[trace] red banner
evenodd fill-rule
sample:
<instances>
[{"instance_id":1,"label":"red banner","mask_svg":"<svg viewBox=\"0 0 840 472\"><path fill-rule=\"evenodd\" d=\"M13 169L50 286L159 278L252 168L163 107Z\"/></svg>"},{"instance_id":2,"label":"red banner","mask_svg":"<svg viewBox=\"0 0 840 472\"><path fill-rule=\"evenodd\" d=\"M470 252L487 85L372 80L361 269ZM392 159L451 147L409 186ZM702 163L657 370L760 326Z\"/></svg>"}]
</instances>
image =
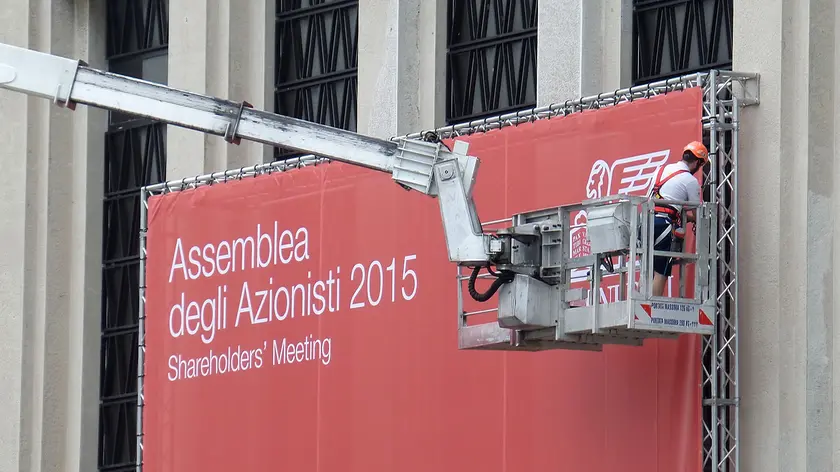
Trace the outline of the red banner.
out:
<instances>
[{"instance_id":1,"label":"red banner","mask_svg":"<svg viewBox=\"0 0 840 472\"><path fill-rule=\"evenodd\" d=\"M155 196L149 201L144 432L144 470L151 472L216 471L387 472L553 470L700 471L701 454L699 337L685 335L674 341L647 341L643 347L606 346L602 352L564 351L521 353L457 350L457 289L454 264L448 262L437 200L399 188L387 174L334 163ZM470 153L482 159L474 194L482 221L506 218L511 214L619 192L646 193L659 166L677 160L684 144L701 136L701 93L693 90L470 136Z\"/></svg>"}]
</instances>

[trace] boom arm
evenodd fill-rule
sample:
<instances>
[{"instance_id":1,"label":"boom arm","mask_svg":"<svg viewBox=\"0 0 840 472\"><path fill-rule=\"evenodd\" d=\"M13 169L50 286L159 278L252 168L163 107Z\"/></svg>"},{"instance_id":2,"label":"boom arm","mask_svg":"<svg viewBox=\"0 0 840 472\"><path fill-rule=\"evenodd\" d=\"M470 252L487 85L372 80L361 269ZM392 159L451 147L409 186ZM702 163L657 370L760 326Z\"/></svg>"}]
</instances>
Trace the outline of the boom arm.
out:
<instances>
[{"instance_id":1,"label":"boom arm","mask_svg":"<svg viewBox=\"0 0 840 472\"><path fill-rule=\"evenodd\" d=\"M483 234L472 197L472 191L479 159L467 155L467 142L457 141L451 151L440 143L403 139L395 141L378 139L323 125L254 109L246 102L240 103L181 90L158 84L90 68L83 62L0 43L0 87L53 100L56 105L73 109L77 103L147 118L225 138L228 142L237 143L244 139L274 146L280 146L391 174L394 180L405 188L438 197L450 261L469 266L483 265L491 259L490 236Z\"/></svg>"},{"instance_id":2,"label":"boom arm","mask_svg":"<svg viewBox=\"0 0 840 472\"><path fill-rule=\"evenodd\" d=\"M598 349L604 343L641 345L641 339L657 332L670 337L679 332L714 334L715 292L708 282L716 267L708 248L713 246L714 211L705 205L698 208L698 254L656 250L652 235L654 201L618 195L513 215L511 226L486 235L482 231L471 194L479 160L467 154L467 142L455 142L454 150L427 140L382 140L322 125L253 109L250 105L202 95L94 69L74 60L0 44L0 87L51 99L58 105L73 109L78 103L143 117L219 136L235 144L241 139L290 148L390 174L400 186L438 198L450 261L473 268L467 285L469 295L478 302L486 302L498 291L497 323L467 324L467 316L494 310L483 310L467 313L459 295L459 344L460 348L534 350L559 348ZM669 299L652 296L648 279L655 254L698 262L693 299L679 297L674 303L657 303ZM570 214L583 210L587 216L586 235L592 254L569 257L572 237ZM602 266L619 277L617 300L603 303L601 293ZM487 269L495 279L485 293L479 293L475 286L481 267L490 264ZM573 272L586 267L591 274L589 288L572 288ZM637 274L642 282L634 288Z\"/></svg>"}]
</instances>

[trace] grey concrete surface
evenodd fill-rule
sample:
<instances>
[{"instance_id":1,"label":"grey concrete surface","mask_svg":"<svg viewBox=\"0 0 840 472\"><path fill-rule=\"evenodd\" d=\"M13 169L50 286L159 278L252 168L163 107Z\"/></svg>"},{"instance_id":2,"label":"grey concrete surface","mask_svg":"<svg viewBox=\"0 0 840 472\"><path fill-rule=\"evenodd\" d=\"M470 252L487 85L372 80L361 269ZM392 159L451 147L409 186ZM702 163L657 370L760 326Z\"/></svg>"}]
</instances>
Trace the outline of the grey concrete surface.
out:
<instances>
[{"instance_id":1,"label":"grey concrete surface","mask_svg":"<svg viewBox=\"0 0 840 472\"><path fill-rule=\"evenodd\" d=\"M170 0L169 47L168 51L169 85L198 93L204 93L237 101L246 100L256 108L273 110L274 44L275 1L271 0L254 0L234 3L220 0ZM205 135L200 132L169 126L167 130L167 179L175 179L266 162L271 159L271 148L257 143L246 142L234 147L218 137Z\"/></svg>"},{"instance_id":2,"label":"grey concrete surface","mask_svg":"<svg viewBox=\"0 0 840 472\"><path fill-rule=\"evenodd\" d=\"M3 377L0 388L0 471L95 471L97 458L99 374L99 344L103 146L107 115L99 110L80 109L74 112L53 106L49 101L5 92L0 95L0 142L0 158L5 166L0 178L0 236L5 248L0 254L0 371ZM104 34L91 25L105 20L102 2L54 0L38 1L14 0L0 3L0 41L88 61L92 66L104 67Z\"/></svg>"},{"instance_id":3,"label":"grey concrete surface","mask_svg":"<svg viewBox=\"0 0 840 472\"><path fill-rule=\"evenodd\" d=\"M542 106L629 86L630 82L631 62L628 56L632 42L631 16L632 0L557 0L539 3L538 30L538 67L537 104Z\"/></svg>"},{"instance_id":4,"label":"grey concrete surface","mask_svg":"<svg viewBox=\"0 0 840 472\"><path fill-rule=\"evenodd\" d=\"M837 128L838 104L835 92L839 80L836 59L840 42L838 8L835 0L775 1L743 0L735 3L734 66L735 70L761 73L761 105L743 110L739 167L740 273L741 420L742 470L746 472L776 470L803 472L838 470L838 392L833 389L836 357L838 281L834 274L838 256L838 166Z\"/></svg>"},{"instance_id":5,"label":"grey concrete surface","mask_svg":"<svg viewBox=\"0 0 840 472\"><path fill-rule=\"evenodd\" d=\"M445 58L435 51L445 51L446 27L446 0L384 0L376 2L361 2L359 8L359 29L368 33L359 35L358 68L358 131L364 134L384 138L444 125L444 96L439 92L445 89Z\"/></svg>"}]
</instances>

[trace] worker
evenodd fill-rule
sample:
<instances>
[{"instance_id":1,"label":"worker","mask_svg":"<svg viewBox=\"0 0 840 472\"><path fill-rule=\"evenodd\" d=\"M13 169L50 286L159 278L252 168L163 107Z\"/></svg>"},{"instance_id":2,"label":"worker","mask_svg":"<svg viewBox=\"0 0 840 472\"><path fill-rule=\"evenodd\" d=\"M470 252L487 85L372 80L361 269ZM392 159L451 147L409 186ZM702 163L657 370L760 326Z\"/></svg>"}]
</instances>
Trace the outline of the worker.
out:
<instances>
[{"instance_id":1,"label":"worker","mask_svg":"<svg viewBox=\"0 0 840 472\"><path fill-rule=\"evenodd\" d=\"M701 203L701 188L694 174L701 170L708 160L708 151L705 145L695 140L684 147L681 161L664 166L649 196L655 199ZM655 206L654 231L654 250L663 251L674 251L674 247L680 243L686 231L681 220L681 206L659 204ZM662 296L667 281L671 274L673 258L664 256L655 256L653 263L654 273L652 291L653 296ZM691 223L695 223L695 210L686 210L686 220Z\"/></svg>"}]
</instances>

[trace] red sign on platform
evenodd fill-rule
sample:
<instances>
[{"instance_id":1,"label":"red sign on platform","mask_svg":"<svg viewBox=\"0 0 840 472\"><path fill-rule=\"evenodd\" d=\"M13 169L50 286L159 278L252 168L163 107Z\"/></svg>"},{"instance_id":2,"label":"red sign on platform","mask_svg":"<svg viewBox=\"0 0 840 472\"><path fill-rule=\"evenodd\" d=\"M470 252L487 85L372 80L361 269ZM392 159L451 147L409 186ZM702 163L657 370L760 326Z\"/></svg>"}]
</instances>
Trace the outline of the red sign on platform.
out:
<instances>
[{"instance_id":1,"label":"red sign on platform","mask_svg":"<svg viewBox=\"0 0 840 472\"><path fill-rule=\"evenodd\" d=\"M675 341L647 341L643 347L606 346L602 352L564 351L521 353L458 350L455 267L447 258L437 201L399 188L388 175L335 163L154 196L149 202L144 433L144 470L151 472L216 471L384 472L557 470L700 471L701 454L699 337L686 335ZM622 105L470 136L470 153L482 160L474 194L482 221L506 218L512 214L619 192L645 194L661 165L677 160L685 143L701 138L701 92L693 89ZM573 236L573 251L588 251L584 236Z\"/></svg>"}]
</instances>

